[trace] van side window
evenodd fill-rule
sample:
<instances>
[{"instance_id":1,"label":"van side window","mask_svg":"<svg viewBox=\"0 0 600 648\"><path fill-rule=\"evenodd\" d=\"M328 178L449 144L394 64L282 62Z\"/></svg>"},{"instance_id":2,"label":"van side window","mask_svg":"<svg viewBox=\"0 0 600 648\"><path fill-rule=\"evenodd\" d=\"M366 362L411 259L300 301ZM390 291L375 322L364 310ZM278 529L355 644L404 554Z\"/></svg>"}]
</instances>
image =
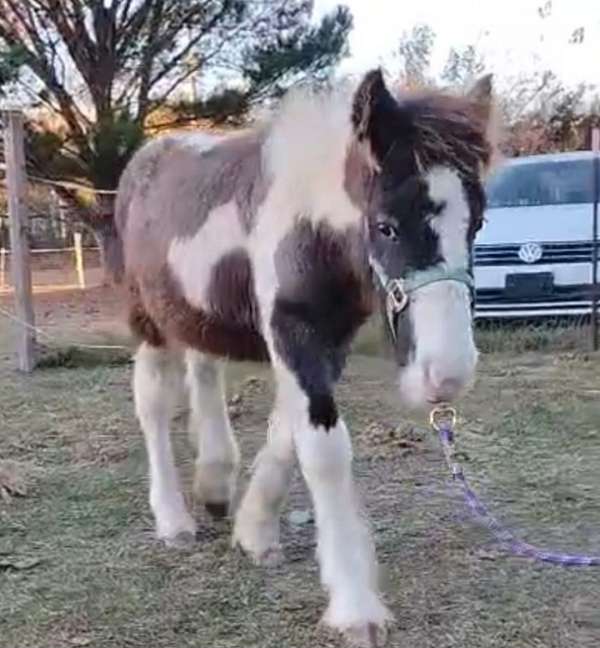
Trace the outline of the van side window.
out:
<instances>
[{"instance_id":1,"label":"van side window","mask_svg":"<svg viewBox=\"0 0 600 648\"><path fill-rule=\"evenodd\" d=\"M488 201L488 208L532 206L589 203L593 202L593 164L591 159L585 160L565 160L554 162L549 161L507 165L490 178L486 189Z\"/></svg>"}]
</instances>

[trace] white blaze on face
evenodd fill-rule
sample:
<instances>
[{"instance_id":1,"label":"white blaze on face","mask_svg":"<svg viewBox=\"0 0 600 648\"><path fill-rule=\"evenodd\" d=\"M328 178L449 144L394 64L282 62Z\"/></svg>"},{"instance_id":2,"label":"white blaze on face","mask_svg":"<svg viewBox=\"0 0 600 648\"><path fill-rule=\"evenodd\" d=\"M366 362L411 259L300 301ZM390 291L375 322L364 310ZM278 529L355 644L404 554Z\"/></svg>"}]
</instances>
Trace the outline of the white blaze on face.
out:
<instances>
[{"instance_id":1,"label":"white blaze on face","mask_svg":"<svg viewBox=\"0 0 600 648\"><path fill-rule=\"evenodd\" d=\"M399 379L400 392L403 399L413 405L452 400L472 380L477 358L473 337L469 289L464 285L454 281L441 281L421 288L412 295L409 309L414 347L414 356L409 365L401 371ZM432 219L431 226L438 236L440 254L450 268L467 268L469 261L467 234L470 218L470 209L461 180L457 173L445 167L436 167L426 175L431 201L445 206L440 214Z\"/></svg>"}]
</instances>

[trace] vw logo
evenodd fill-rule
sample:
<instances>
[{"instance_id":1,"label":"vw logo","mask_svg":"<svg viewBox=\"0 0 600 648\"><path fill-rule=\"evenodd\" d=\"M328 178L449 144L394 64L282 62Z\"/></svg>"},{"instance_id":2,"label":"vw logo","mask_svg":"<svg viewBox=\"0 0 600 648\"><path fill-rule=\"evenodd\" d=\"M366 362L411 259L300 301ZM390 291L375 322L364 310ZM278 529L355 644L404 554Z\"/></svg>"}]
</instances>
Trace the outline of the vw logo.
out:
<instances>
[{"instance_id":1,"label":"vw logo","mask_svg":"<svg viewBox=\"0 0 600 648\"><path fill-rule=\"evenodd\" d=\"M536 243L530 242L522 245L519 250L518 255L521 261L525 263L530 264L534 263L538 261L542 258L543 252L542 246Z\"/></svg>"}]
</instances>

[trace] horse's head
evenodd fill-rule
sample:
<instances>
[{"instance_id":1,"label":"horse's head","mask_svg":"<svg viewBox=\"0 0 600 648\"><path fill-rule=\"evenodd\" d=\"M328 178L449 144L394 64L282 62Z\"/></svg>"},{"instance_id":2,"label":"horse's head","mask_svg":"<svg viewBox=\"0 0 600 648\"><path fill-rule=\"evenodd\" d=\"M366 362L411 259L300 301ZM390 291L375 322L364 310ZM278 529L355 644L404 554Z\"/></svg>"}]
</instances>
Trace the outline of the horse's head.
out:
<instances>
[{"instance_id":1,"label":"horse's head","mask_svg":"<svg viewBox=\"0 0 600 648\"><path fill-rule=\"evenodd\" d=\"M370 171L365 176L363 201L365 205L370 261L400 369L399 384L403 399L415 405L448 401L456 397L473 378L477 357L472 328L472 293L471 254L475 234L482 225L485 197L482 183L494 148L489 138L492 88L491 77L482 78L464 97L438 93L408 94L397 99L390 94L379 70L367 75L357 90L353 103L352 121L363 170L365 158Z\"/></svg>"}]
</instances>

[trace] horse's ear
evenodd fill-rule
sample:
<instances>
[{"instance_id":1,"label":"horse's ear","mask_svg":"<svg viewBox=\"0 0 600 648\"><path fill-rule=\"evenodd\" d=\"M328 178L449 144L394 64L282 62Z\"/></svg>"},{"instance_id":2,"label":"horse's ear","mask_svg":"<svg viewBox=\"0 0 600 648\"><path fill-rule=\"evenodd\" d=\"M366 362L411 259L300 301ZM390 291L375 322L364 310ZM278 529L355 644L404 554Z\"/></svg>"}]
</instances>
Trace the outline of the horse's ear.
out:
<instances>
[{"instance_id":1,"label":"horse's ear","mask_svg":"<svg viewBox=\"0 0 600 648\"><path fill-rule=\"evenodd\" d=\"M490 119L492 114L493 102L493 74L488 74L479 78L471 87L467 92L467 96L472 102L480 117L487 123Z\"/></svg>"},{"instance_id":2,"label":"horse's ear","mask_svg":"<svg viewBox=\"0 0 600 648\"><path fill-rule=\"evenodd\" d=\"M396 139L402 136L402 130L410 128L409 118L400 107L389 91L385 83L381 69L378 68L367 73L358 87L353 98L352 113L352 122L355 135L358 141L368 145L377 165L381 164Z\"/></svg>"},{"instance_id":3,"label":"horse's ear","mask_svg":"<svg viewBox=\"0 0 600 648\"><path fill-rule=\"evenodd\" d=\"M500 115L494 100L493 83L493 74L488 74L479 78L471 87L467 93L467 97L471 102L476 115L482 121L485 131L487 139L491 147L492 153L488 171L498 162L499 158L498 146L501 139L502 131Z\"/></svg>"}]
</instances>

